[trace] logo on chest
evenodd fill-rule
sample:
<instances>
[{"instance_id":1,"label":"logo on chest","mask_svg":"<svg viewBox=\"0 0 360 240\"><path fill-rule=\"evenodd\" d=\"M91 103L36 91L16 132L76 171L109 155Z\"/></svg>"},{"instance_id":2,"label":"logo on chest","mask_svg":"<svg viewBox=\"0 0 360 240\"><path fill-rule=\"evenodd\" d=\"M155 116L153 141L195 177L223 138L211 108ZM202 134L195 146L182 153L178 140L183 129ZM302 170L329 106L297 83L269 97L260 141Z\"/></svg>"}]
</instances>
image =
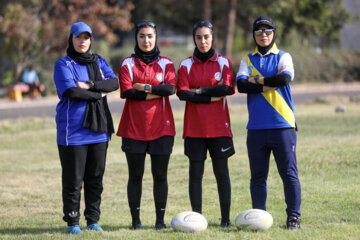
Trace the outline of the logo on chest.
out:
<instances>
[{"instance_id":1,"label":"logo on chest","mask_svg":"<svg viewBox=\"0 0 360 240\"><path fill-rule=\"evenodd\" d=\"M253 66L248 66L249 77L250 76L252 75Z\"/></svg>"},{"instance_id":2,"label":"logo on chest","mask_svg":"<svg viewBox=\"0 0 360 240\"><path fill-rule=\"evenodd\" d=\"M163 80L163 74L161 73L159 73L156 75L156 79L160 82L164 81Z\"/></svg>"},{"instance_id":3,"label":"logo on chest","mask_svg":"<svg viewBox=\"0 0 360 240\"><path fill-rule=\"evenodd\" d=\"M217 72L214 74L214 78L218 81L222 80L221 79L221 73L219 72Z\"/></svg>"}]
</instances>

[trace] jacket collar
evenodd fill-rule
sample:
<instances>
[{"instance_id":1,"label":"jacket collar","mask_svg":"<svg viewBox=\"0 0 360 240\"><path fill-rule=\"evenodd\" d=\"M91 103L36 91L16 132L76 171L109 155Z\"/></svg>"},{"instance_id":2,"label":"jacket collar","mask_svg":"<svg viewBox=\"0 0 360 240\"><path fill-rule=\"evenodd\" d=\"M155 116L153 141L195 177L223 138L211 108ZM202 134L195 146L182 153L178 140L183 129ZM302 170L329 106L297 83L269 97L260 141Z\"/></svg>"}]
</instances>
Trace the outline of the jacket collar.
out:
<instances>
[{"instance_id":1,"label":"jacket collar","mask_svg":"<svg viewBox=\"0 0 360 240\"><path fill-rule=\"evenodd\" d=\"M275 54L279 54L279 50L276 45L275 43L274 43L270 50L264 55L272 54L270 53L277 55ZM257 54L262 55L258 50L258 48L257 46L255 50L252 54L253 56Z\"/></svg>"},{"instance_id":2,"label":"jacket collar","mask_svg":"<svg viewBox=\"0 0 360 240\"><path fill-rule=\"evenodd\" d=\"M137 64L143 66L150 66L156 63L160 60L160 55L157 59L152 62L148 64L145 63L138 58L136 57L134 57L135 64Z\"/></svg>"},{"instance_id":3,"label":"jacket collar","mask_svg":"<svg viewBox=\"0 0 360 240\"><path fill-rule=\"evenodd\" d=\"M215 52L213 56L206 61L207 63L207 61L211 61L216 62L218 59L219 55ZM192 58L194 63L202 63L202 61L197 58L197 57L193 55Z\"/></svg>"}]
</instances>

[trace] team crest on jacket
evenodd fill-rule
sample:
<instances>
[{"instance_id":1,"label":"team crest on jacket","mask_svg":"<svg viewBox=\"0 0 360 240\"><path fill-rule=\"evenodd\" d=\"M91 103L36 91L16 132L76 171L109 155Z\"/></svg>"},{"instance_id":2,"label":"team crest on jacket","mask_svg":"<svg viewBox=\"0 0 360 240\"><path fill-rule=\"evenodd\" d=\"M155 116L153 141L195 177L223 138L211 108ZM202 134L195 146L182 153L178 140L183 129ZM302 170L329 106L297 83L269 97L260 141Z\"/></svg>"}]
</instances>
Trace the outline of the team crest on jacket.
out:
<instances>
[{"instance_id":1,"label":"team crest on jacket","mask_svg":"<svg viewBox=\"0 0 360 240\"><path fill-rule=\"evenodd\" d=\"M216 72L214 76L217 81L220 81L221 79L221 73L220 72Z\"/></svg>"},{"instance_id":2,"label":"team crest on jacket","mask_svg":"<svg viewBox=\"0 0 360 240\"><path fill-rule=\"evenodd\" d=\"M158 73L156 77L159 82L162 82L163 78L163 74L162 73Z\"/></svg>"},{"instance_id":3,"label":"team crest on jacket","mask_svg":"<svg viewBox=\"0 0 360 240\"><path fill-rule=\"evenodd\" d=\"M253 66L248 66L249 77L250 76L251 76L253 68Z\"/></svg>"}]
</instances>

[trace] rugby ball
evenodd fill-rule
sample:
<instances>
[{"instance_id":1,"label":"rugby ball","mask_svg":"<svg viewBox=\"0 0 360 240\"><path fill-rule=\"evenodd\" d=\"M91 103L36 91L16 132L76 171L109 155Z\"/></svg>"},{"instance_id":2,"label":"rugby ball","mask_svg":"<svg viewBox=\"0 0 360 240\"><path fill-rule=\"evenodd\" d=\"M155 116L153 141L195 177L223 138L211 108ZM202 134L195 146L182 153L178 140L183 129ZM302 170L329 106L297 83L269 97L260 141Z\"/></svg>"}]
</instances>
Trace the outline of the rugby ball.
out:
<instances>
[{"instance_id":1,"label":"rugby ball","mask_svg":"<svg viewBox=\"0 0 360 240\"><path fill-rule=\"evenodd\" d=\"M236 217L235 222L235 226L240 229L243 230L266 230L270 228L271 227L273 223L273 219L270 213L267 212L263 210L257 209L250 209L245 211Z\"/></svg>"},{"instance_id":2,"label":"rugby ball","mask_svg":"<svg viewBox=\"0 0 360 240\"><path fill-rule=\"evenodd\" d=\"M189 211L185 211L175 215L172 220L171 223L172 228L176 231L189 232L200 232L206 230L206 229L208 225L207 221L204 216L196 212Z\"/></svg>"}]
</instances>

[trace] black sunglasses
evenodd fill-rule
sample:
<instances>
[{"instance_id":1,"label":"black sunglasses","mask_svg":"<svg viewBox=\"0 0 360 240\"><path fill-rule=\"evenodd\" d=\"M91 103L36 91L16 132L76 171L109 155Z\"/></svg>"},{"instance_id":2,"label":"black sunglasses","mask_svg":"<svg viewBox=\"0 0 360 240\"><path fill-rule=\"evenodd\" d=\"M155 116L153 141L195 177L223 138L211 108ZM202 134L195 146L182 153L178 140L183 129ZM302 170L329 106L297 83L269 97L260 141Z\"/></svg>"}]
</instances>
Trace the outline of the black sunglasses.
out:
<instances>
[{"instance_id":1,"label":"black sunglasses","mask_svg":"<svg viewBox=\"0 0 360 240\"><path fill-rule=\"evenodd\" d=\"M262 34L263 33L264 33L268 36L272 34L274 30L275 29L258 29L260 30L255 30L254 32L256 37L257 36L261 36Z\"/></svg>"},{"instance_id":2,"label":"black sunglasses","mask_svg":"<svg viewBox=\"0 0 360 240\"><path fill-rule=\"evenodd\" d=\"M138 28L140 28L144 27L149 26L153 28L157 28L156 27L155 23L154 23L150 21L144 21L139 23L135 26Z\"/></svg>"},{"instance_id":3,"label":"black sunglasses","mask_svg":"<svg viewBox=\"0 0 360 240\"><path fill-rule=\"evenodd\" d=\"M209 29L213 30L213 25L209 22L205 21L201 21L197 23L196 23L193 28L193 30L196 30L197 28L206 27L211 28Z\"/></svg>"}]
</instances>

